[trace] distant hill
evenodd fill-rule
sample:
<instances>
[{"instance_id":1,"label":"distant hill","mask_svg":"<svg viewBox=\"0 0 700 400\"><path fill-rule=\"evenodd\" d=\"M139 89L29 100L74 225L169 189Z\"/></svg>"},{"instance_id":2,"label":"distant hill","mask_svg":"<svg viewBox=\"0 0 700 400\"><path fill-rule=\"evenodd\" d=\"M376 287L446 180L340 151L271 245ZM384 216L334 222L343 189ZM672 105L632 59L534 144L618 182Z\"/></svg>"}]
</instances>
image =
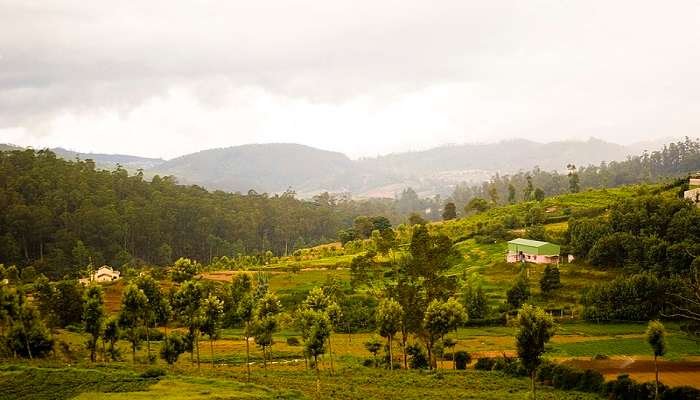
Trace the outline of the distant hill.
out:
<instances>
[{"instance_id":1,"label":"distant hill","mask_svg":"<svg viewBox=\"0 0 700 400\"><path fill-rule=\"evenodd\" d=\"M354 163L345 154L322 150L299 144L252 144L233 147L206 150L173 159L159 165L149 172L154 174L175 175L180 183L198 184L211 189L246 192L251 189L261 192L282 192L289 188L304 191L336 190L343 187L344 177L353 171Z\"/></svg>"},{"instance_id":2,"label":"distant hill","mask_svg":"<svg viewBox=\"0 0 700 400\"><path fill-rule=\"evenodd\" d=\"M488 179L496 173L507 174L539 166L543 170L564 170L568 162L579 165L598 164L603 161L622 160L639 152L637 147L629 147L594 139L583 141L561 141L544 144L520 139L488 144L472 144L444 146L422 151L391 154L383 156L353 160L341 153L322 150L299 144L255 144L201 151L165 162L150 170L148 174L175 175L181 183L199 184L208 188L244 192L253 189L259 192L280 193L291 187L302 197L309 197L320 192L348 192L357 197L392 197L408 186L412 187L422 196L449 193L454 185L462 182L477 183Z\"/></svg>"},{"instance_id":3,"label":"distant hill","mask_svg":"<svg viewBox=\"0 0 700 400\"><path fill-rule=\"evenodd\" d=\"M568 163L584 165L623 160L630 155L638 155L644 150L656 150L672 140L645 142L624 146L593 138L586 141L562 141L543 143L520 139L484 144L448 145L422 151L398 153L371 158L352 160L342 153L317 149L306 145L286 143L253 144L206 150L168 160L113 154L81 153L60 148L53 149L60 157L71 160L76 158L93 159L99 168L114 169L118 163L131 172L142 168L147 176L160 175L174 175L182 184L196 184L212 189L245 193L251 189L259 192L280 193L290 188L304 199L325 191L336 193L349 193L356 197L393 197L407 187L412 187L421 197L450 194L456 184L464 182L474 184L485 181L495 174L508 174L537 167L543 170L563 171ZM0 150L20 149L12 145L0 145Z\"/></svg>"},{"instance_id":4,"label":"distant hill","mask_svg":"<svg viewBox=\"0 0 700 400\"><path fill-rule=\"evenodd\" d=\"M161 164L166 161L162 159L149 158L136 156L117 154L87 153L78 152L61 148L53 148L52 151L56 153L58 156L67 160L72 160L76 158L84 159L92 159L100 168L113 169L119 164L126 169L132 171L139 169L147 170Z\"/></svg>"}]
</instances>

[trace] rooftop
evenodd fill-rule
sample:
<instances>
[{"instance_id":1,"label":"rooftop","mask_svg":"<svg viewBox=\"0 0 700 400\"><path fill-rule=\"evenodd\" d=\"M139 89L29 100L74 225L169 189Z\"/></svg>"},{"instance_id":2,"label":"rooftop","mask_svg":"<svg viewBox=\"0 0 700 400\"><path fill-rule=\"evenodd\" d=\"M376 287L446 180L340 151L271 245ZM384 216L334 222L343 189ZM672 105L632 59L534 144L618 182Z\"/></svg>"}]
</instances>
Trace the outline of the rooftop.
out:
<instances>
[{"instance_id":1,"label":"rooftop","mask_svg":"<svg viewBox=\"0 0 700 400\"><path fill-rule=\"evenodd\" d=\"M524 245L534 247L542 247L540 246L551 244L548 242L546 242L534 240L519 238L507 242L513 244Z\"/></svg>"}]
</instances>

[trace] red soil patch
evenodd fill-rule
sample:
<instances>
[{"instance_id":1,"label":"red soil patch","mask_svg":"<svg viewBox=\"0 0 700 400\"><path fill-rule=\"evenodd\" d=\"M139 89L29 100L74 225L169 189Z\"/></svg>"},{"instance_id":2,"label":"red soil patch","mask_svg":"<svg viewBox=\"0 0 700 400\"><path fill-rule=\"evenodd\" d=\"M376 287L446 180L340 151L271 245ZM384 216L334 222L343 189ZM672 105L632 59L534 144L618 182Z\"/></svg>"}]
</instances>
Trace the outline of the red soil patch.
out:
<instances>
[{"instance_id":1,"label":"red soil patch","mask_svg":"<svg viewBox=\"0 0 700 400\"><path fill-rule=\"evenodd\" d=\"M564 364L583 369L593 369L602 373L606 379L613 379L621 374L627 374L632 378L641 382L653 381L655 374L654 364L653 360L645 359L636 359L630 358L628 359L592 360L567 360ZM658 363L659 369L660 381L669 386L691 386L700 389L700 361L670 361L660 360Z\"/></svg>"}]
</instances>

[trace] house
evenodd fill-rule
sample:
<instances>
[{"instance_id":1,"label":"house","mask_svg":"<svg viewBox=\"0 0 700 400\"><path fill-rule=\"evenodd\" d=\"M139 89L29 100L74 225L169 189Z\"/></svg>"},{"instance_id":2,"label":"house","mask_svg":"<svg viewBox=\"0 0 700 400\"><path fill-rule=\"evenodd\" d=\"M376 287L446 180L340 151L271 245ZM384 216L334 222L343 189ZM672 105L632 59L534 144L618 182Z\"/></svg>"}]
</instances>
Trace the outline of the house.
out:
<instances>
[{"instance_id":1,"label":"house","mask_svg":"<svg viewBox=\"0 0 700 400\"><path fill-rule=\"evenodd\" d=\"M552 243L534 240L518 238L508 242L508 252L505 260L510 263L521 262L527 262L543 264L555 264L559 263L560 251L560 246Z\"/></svg>"},{"instance_id":2,"label":"house","mask_svg":"<svg viewBox=\"0 0 700 400\"><path fill-rule=\"evenodd\" d=\"M109 282L117 280L120 278L120 271L116 271L106 265L104 265L94 272L87 278L82 278L78 281L83 284L87 284L91 282Z\"/></svg>"},{"instance_id":3,"label":"house","mask_svg":"<svg viewBox=\"0 0 700 400\"><path fill-rule=\"evenodd\" d=\"M700 173L696 173L695 175L691 175L689 179L689 190L684 191L684 198L689 200L693 202L696 206L700 207Z\"/></svg>"}]
</instances>

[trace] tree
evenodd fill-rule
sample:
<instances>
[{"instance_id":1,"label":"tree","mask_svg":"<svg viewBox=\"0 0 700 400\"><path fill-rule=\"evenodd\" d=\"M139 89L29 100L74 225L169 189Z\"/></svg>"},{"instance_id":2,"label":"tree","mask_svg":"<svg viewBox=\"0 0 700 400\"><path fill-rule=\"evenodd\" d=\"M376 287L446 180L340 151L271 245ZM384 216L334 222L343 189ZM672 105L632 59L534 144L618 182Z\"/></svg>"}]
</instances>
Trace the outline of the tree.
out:
<instances>
[{"instance_id":1,"label":"tree","mask_svg":"<svg viewBox=\"0 0 700 400\"><path fill-rule=\"evenodd\" d=\"M481 285L476 285L475 289L470 283L466 283L462 290L462 302L465 308L465 310L470 319L485 319L488 313L488 302L484 291Z\"/></svg>"},{"instance_id":2,"label":"tree","mask_svg":"<svg viewBox=\"0 0 700 400\"><path fill-rule=\"evenodd\" d=\"M254 320L254 302L251 292L243 293L238 304L237 311L239 318L244 322L244 331L243 331L246 344L246 359L247 379L249 383L251 374L250 367L250 339L253 334L253 328L252 324Z\"/></svg>"},{"instance_id":3,"label":"tree","mask_svg":"<svg viewBox=\"0 0 700 400\"><path fill-rule=\"evenodd\" d=\"M204 293L201 284L191 281L186 281L175 293L173 299L173 309L177 312L179 319L184 326L188 328L188 339L193 344L190 350L191 360L196 350L198 371L200 368L199 345L199 331L202 321L202 302L204 298Z\"/></svg>"},{"instance_id":4,"label":"tree","mask_svg":"<svg viewBox=\"0 0 700 400\"><path fill-rule=\"evenodd\" d=\"M390 370L393 370L393 365L392 340L394 336L400 329L404 311L400 304L395 299L384 299L378 305L376 313L377 327L381 336L387 338L388 341L389 355L390 362L389 363Z\"/></svg>"},{"instance_id":5,"label":"tree","mask_svg":"<svg viewBox=\"0 0 700 400\"><path fill-rule=\"evenodd\" d=\"M136 362L136 350L141 342L141 338L139 328L146 323L147 314L148 300L142 290L138 288L135 284L131 283L126 288L122 296L121 303L121 308L119 316L119 324L121 328L126 329L128 339L132 346L132 361Z\"/></svg>"},{"instance_id":6,"label":"tree","mask_svg":"<svg viewBox=\"0 0 700 400\"><path fill-rule=\"evenodd\" d=\"M35 357L45 357L53 348L54 342L45 326L41 320L37 309L30 303L23 300L20 296L20 302L14 322L14 324L7 335L7 339L8 347L12 350L14 354L31 359Z\"/></svg>"},{"instance_id":7,"label":"tree","mask_svg":"<svg viewBox=\"0 0 700 400\"><path fill-rule=\"evenodd\" d=\"M173 281L179 283L184 282L193 278L200 270L200 266L197 262L192 260L188 258L179 258L175 263L172 269L171 273L171 277Z\"/></svg>"},{"instance_id":8,"label":"tree","mask_svg":"<svg viewBox=\"0 0 700 400\"><path fill-rule=\"evenodd\" d=\"M110 318L105 324L102 336L103 348L103 354L105 341L109 343L109 348L106 350L112 360L115 361L119 358L119 352L116 344L119 338L119 322L117 318Z\"/></svg>"},{"instance_id":9,"label":"tree","mask_svg":"<svg viewBox=\"0 0 700 400\"><path fill-rule=\"evenodd\" d=\"M545 197L545 192L540 188L536 188L534 192L534 199L539 202L543 201Z\"/></svg>"},{"instance_id":10,"label":"tree","mask_svg":"<svg viewBox=\"0 0 700 400\"><path fill-rule=\"evenodd\" d=\"M476 197L471 199L465 207L465 213L469 213L473 211L476 213L480 213L485 211L489 209L489 204L485 199Z\"/></svg>"},{"instance_id":11,"label":"tree","mask_svg":"<svg viewBox=\"0 0 700 400\"><path fill-rule=\"evenodd\" d=\"M223 302L213 295L209 295L204 301L202 305L202 323L200 327L200 331L209 337L211 354L211 360L212 368L214 368L214 354L213 341L219 337L221 329L221 320L223 313Z\"/></svg>"},{"instance_id":12,"label":"tree","mask_svg":"<svg viewBox=\"0 0 700 400\"><path fill-rule=\"evenodd\" d=\"M512 185L514 184L509 184L508 187L508 203L511 204L515 204L516 202L516 188Z\"/></svg>"},{"instance_id":13,"label":"tree","mask_svg":"<svg viewBox=\"0 0 700 400\"><path fill-rule=\"evenodd\" d=\"M409 310L409 312L404 312L402 316L401 326L402 340L402 349L404 364L404 368L408 369L407 350L407 342L410 333L419 334L422 330L423 315L427 306L426 292L420 280L413 279L405 273L405 268L402 268L397 284L392 289L391 296L396 299L404 310Z\"/></svg>"},{"instance_id":14,"label":"tree","mask_svg":"<svg viewBox=\"0 0 700 400\"><path fill-rule=\"evenodd\" d=\"M662 323L658 321L650 321L647 328L646 333L647 341L653 351L654 355L655 377L655 399L659 400L659 395L658 391L659 387L659 371L658 369L657 358L665 355L666 351L666 332Z\"/></svg>"},{"instance_id":15,"label":"tree","mask_svg":"<svg viewBox=\"0 0 700 400\"><path fill-rule=\"evenodd\" d=\"M427 221L419 214L415 212L414 212L409 215L408 222L409 226L419 225L423 225L427 223Z\"/></svg>"},{"instance_id":16,"label":"tree","mask_svg":"<svg viewBox=\"0 0 700 400\"><path fill-rule=\"evenodd\" d=\"M524 305L518 315L517 321L519 329L516 334L516 342L517 352L523 366L530 375L532 386L533 399L536 399L535 377L535 373L541 362L541 357L545 350L545 345L555 333L555 327L553 319L550 315L546 314L544 310L534 306L528 305Z\"/></svg>"},{"instance_id":17,"label":"tree","mask_svg":"<svg viewBox=\"0 0 700 400\"><path fill-rule=\"evenodd\" d=\"M84 293L83 319L85 330L90 336L87 342L87 347L90 351L90 360L95 363L96 359L97 342L102 333L104 325L105 315L103 293L102 288L96 284L91 284Z\"/></svg>"},{"instance_id":18,"label":"tree","mask_svg":"<svg viewBox=\"0 0 700 400\"><path fill-rule=\"evenodd\" d=\"M318 359L319 356L325 353L325 344L327 340L329 340L331 332L331 323L326 312L309 310L306 317L309 327L306 340L305 341L305 352L314 359L314 368L316 372L316 379L317 393L320 399L320 373Z\"/></svg>"},{"instance_id":19,"label":"tree","mask_svg":"<svg viewBox=\"0 0 700 400\"><path fill-rule=\"evenodd\" d=\"M499 200L499 196L497 187L495 185L491 185L489 188L488 193L491 200L491 203L495 206L498 204Z\"/></svg>"},{"instance_id":20,"label":"tree","mask_svg":"<svg viewBox=\"0 0 700 400\"><path fill-rule=\"evenodd\" d=\"M532 200L534 189L532 179L532 177L528 174L525 179L526 179L526 186L523 192L523 200L528 201Z\"/></svg>"},{"instance_id":21,"label":"tree","mask_svg":"<svg viewBox=\"0 0 700 400\"><path fill-rule=\"evenodd\" d=\"M382 346L382 344L380 340L376 337L371 337L368 341L364 343L364 347L373 355L374 365L376 368L377 364L376 357L378 353Z\"/></svg>"},{"instance_id":22,"label":"tree","mask_svg":"<svg viewBox=\"0 0 700 400\"><path fill-rule=\"evenodd\" d=\"M270 357L270 347L274 344L273 335L278 329L278 324L277 317L281 310L281 305L276 295L272 293L268 292L257 302L254 313L254 317L253 330L256 344L261 347L263 353L263 357L265 372L267 369L267 361Z\"/></svg>"},{"instance_id":23,"label":"tree","mask_svg":"<svg viewBox=\"0 0 700 400\"><path fill-rule=\"evenodd\" d=\"M136 284L138 288L142 290L148 301L148 306L145 312L146 338L147 348L147 357L149 361L151 360L150 341L150 328L159 324L167 325L171 315L172 311L169 303L161 291L158 282L149 275L141 275L136 280Z\"/></svg>"},{"instance_id":24,"label":"tree","mask_svg":"<svg viewBox=\"0 0 700 400\"><path fill-rule=\"evenodd\" d=\"M522 304L529 299L530 295L530 291L529 282L523 271L521 272L516 279L512 287L508 289L506 293L507 303L516 309L521 307Z\"/></svg>"},{"instance_id":25,"label":"tree","mask_svg":"<svg viewBox=\"0 0 700 400\"><path fill-rule=\"evenodd\" d=\"M330 323L330 332L328 336L328 350L331 363L331 373L334 374L333 356L332 347L331 336L342 324L344 315L341 307L335 302L331 302L326 310Z\"/></svg>"},{"instance_id":26,"label":"tree","mask_svg":"<svg viewBox=\"0 0 700 400\"><path fill-rule=\"evenodd\" d=\"M167 336L161 346L160 353L161 358L166 361L169 366L172 366L178 359L181 354L185 352L187 347L186 340L180 333L174 332Z\"/></svg>"},{"instance_id":27,"label":"tree","mask_svg":"<svg viewBox=\"0 0 700 400\"><path fill-rule=\"evenodd\" d=\"M460 303L453 299L446 301L434 300L429 304L425 314L423 324L428 352L428 356L432 369L435 365L435 361L433 358L433 349L438 339L443 338L445 334L457 328L457 326L465 321L467 317L463 307Z\"/></svg>"},{"instance_id":28,"label":"tree","mask_svg":"<svg viewBox=\"0 0 700 400\"><path fill-rule=\"evenodd\" d=\"M557 289L561 287L559 268L557 266L548 264L545 268L543 275L540 281L540 286L542 293L546 295Z\"/></svg>"},{"instance_id":29,"label":"tree","mask_svg":"<svg viewBox=\"0 0 700 400\"><path fill-rule=\"evenodd\" d=\"M569 182L569 191L572 193L578 193L580 190L579 180L579 176L575 164L568 164L567 166Z\"/></svg>"},{"instance_id":30,"label":"tree","mask_svg":"<svg viewBox=\"0 0 700 400\"><path fill-rule=\"evenodd\" d=\"M455 204L453 202L449 202L445 204L444 209L442 215L443 220L452 220L456 218L457 217L456 208Z\"/></svg>"}]
</instances>

